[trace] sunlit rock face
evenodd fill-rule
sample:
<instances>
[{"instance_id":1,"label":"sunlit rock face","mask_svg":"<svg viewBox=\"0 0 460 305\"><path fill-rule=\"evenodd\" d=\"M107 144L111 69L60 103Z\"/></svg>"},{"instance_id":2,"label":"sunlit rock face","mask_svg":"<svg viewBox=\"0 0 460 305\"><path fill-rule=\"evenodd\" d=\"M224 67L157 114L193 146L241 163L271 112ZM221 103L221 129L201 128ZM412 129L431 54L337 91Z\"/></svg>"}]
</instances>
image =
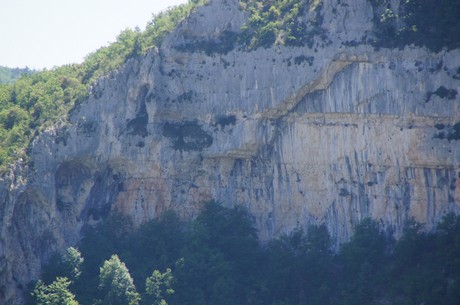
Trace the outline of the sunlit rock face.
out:
<instances>
[{"instance_id":1,"label":"sunlit rock face","mask_svg":"<svg viewBox=\"0 0 460 305\"><path fill-rule=\"evenodd\" d=\"M1 183L0 298L7 304L22 304L21 294L30 280L39 277L41 265L56 251L77 243L88 228L114 212L126 214L137 225L156 217L170 208L186 219L196 217L204 201L214 199L227 206L244 205L252 215L261 240L266 240L300 227L324 223L338 242L348 240L356 223L369 216L380 223L384 229L398 236L406 219L413 218L431 229L447 212L460 212L460 109L459 50L434 52L409 45L402 49L376 49L365 41L373 35L373 9L367 0L322 1L321 12L325 37L314 36L308 46L260 48L249 52L237 47L203 51L196 46L215 46L222 42L224 33L237 32L249 16L240 10L236 0L215 0L200 9L166 38L162 45L144 56L129 60L123 68L94 84L91 96L73 111L69 123L61 123L41 134L34 142L30 153L32 167L23 175L10 175Z\"/></svg>"}]
</instances>

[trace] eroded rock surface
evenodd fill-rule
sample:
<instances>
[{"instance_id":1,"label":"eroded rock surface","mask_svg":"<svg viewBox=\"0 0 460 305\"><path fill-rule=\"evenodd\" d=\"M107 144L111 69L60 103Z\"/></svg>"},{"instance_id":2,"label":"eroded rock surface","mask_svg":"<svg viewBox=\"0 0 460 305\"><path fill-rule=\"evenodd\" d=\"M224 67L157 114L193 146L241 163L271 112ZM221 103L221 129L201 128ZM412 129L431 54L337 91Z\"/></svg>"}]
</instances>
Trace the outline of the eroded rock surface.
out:
<instances>
[{"instance_id":1,"label":"eroded rock surface","mask_svg":"<svg viewBox=\"0 0 460 305\"><path fill-rule=\"evenodd\" d=\"M196 216L203 201L215 199L227 206L245 205L252 214L260 236L264 240L313 223L325 223L334 237L341 242L349 237L355 224L366 217L373 217L386 229L398 235L405 220L411 217L432 229L447 212L460 212L460 95L460 79L454 75L460 67L460 50L434 52L409 45L402 50L378 49L363 42L372 35L372 7L367 0L322 1L322 25L328 37L314 37L312 46L262 48L248 52L235 47L224 52L206 52L193 49L192 41L219 42L223 33L238 32L248 15L239 10L237 1L215 0L200 9L169 36L160 47L140 58L130 59L123 68L94 84L92 96L73 112L69 122L48 130L34 142L31 152L34 167L27 173L28 181L12 175L1 183L0 298L8 304L19 304L27 282L39 276L40 266L55 251L78 242L86 228L105 218L110 212L117 211L130 216L136 225L156 217L167 209L173 209L186 219Z\"/></svg>"}]
</instances>

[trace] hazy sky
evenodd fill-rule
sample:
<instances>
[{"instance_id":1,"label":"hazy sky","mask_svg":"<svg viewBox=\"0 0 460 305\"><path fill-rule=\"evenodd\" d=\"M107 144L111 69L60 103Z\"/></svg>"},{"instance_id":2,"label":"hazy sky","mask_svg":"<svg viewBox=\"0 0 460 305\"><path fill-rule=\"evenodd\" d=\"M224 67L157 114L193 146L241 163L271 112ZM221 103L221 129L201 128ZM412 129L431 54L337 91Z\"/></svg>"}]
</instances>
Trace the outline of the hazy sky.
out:
<instances>
[{"instance_id":1,"label":"hazy sky","mask_svg":"<svg viewBox=\"0 0 460 305\"><path fill-rule=\"evenodd\" d=\"M138 26L143 29L154 13L162 11L171 6L187 2L187 0L39 0L0 0L0 66L17 67L27 67L37 69L54 67L69 63L81 62L87 54L115 40L116 36L124 29Z\"/></svg>"}]
</instances>

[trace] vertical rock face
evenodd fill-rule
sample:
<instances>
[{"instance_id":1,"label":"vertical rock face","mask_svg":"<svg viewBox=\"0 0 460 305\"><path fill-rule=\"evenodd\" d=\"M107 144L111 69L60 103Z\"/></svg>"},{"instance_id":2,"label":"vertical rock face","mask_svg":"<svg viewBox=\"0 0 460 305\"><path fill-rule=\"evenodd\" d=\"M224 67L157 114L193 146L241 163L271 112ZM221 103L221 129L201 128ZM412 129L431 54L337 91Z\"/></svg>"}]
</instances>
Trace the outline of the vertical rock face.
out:
<instances>
[{"instance_id":1,"label":"vertical rock face","mask_svg":"<svg viewBox=\"0 0 460 305\"><path fill-rule=\"evenodd\" d=\"M341 242L349 237L355 224L367 216L376 219L387 230L399 235L405 220L411 217L432 229L447 212L460 212L460 111L459 50L433 52L409 45L403 49L377 49L365 43L373 30L373 8L367 0L321 1L322 25L327 37L313 36L311 44L303 47L278 46L245 51L235 46L224 50L216 48L230 32L238 32L248 16L240 10L236 0L216 0L201 8L167 37L161 46L142 57L130 60L122 69L99 81L92 87L92 95L72 112L69 122L52 128L36 139L30 153L34 166L29 170L27 182L12 176L1 182L0 299L9 304L19 304L27 282L39 276L40 266L53 252L78 242L85 230L115 211L129 215L136 225L156 217L166 209L173 209L186 219L198 214L202 201L215 199L228 206L244 205L252 214L261 238L267 239L313 223L325 223L334 237ZM209 48L206 52L197 47L204 45Z\"/></svg>"}]
</instances>

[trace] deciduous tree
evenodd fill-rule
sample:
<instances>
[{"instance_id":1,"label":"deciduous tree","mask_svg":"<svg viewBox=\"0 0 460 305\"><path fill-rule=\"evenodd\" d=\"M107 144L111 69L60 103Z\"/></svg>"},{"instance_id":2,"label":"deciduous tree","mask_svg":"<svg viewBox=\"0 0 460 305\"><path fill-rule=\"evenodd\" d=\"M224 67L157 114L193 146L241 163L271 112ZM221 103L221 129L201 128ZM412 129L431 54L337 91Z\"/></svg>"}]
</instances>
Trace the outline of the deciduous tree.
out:
<instances>
[{"instance_id":1,"label":"deciduous tree","mask_svg":"<svg viewBox=\"0 0 460 305\"><path fill-rule=\"evenodd\" d=\"M111 305L138 305L140 300L140 296L137 292L132 278L127 268L123 262L122 263L117 255L113 255L109 260L105 261L103 265L100 269L100 273L99 277L100 283L99 287L103 292L102 304Z\"/></svg>"}]
</instances>

